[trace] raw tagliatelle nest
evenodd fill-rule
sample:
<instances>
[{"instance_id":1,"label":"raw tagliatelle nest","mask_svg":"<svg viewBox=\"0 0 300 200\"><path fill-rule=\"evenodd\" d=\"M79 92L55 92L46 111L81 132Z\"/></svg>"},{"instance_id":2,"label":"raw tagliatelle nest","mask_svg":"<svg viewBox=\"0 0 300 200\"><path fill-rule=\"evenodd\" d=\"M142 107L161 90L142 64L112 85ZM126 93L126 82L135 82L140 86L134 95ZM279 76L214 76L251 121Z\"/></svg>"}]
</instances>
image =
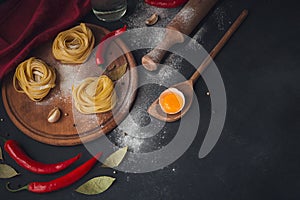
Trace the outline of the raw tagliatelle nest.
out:
<instances>
[{"instance_id":1,"label":"raw tagliatelle nest","mask_svg":"<svg viewBox=\"0 0 300 200\"><path fill-rule=\"evenodd\" d=\"M73 87L72 95L74 99L75 106L79 112L84 114L103 113L111 110L115 106L117 98L116 93L114 89L114 84L110 78L105 75L98 77L89 77L83 80L77 87Z\"/></svg>"},{"instance_id":2,"label":"raw tagliatelle nest","mask_svg":"<svg viewBox=\"0 0 300 200\"><path fill-rule=\"evenodd\" d=\"M21 93L25 93L31 100L36 101L40 101L48 94L51 89L55 87L56 74L54 68L49 66L41 60L34 57L31 57L18 65L15 72L13 79L13 85L16 91Z\"/></svg>"},{"instance_id":3,"label":"raw tagliatelle nest","mask_svg":"<svg viewBox=\"0 0 300 200\"><path fill-rule=\"evenodd\" d=\"M62 32L58 34L53 43L52 48L52 52L55 58L63 63L70 64L81 64L85 62L89 56L94 46L95 39L93 34L91 30L83 23L81 23L81 24L70 29Z\"/></svg>"}]
</instances>

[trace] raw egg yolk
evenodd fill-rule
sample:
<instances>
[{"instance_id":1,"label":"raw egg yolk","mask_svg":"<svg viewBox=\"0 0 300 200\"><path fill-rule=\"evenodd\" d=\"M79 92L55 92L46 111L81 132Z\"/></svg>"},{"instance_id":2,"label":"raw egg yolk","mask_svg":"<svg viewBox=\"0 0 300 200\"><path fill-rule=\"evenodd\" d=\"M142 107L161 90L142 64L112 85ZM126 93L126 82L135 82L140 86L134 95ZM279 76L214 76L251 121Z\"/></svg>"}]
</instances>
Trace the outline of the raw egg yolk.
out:
<instances>
[{"instance_id":1,"label":"raw egg yolk","mask_svg":"<svg viewBox=\"0 0 300 200\"><path fill-rule=\"evenodd\" d=\"M171 114L174 114L178 112L182 109L184 99L183 101L183 99L180 95L175 93L175 92L168 91L163 93L162 93L160 97L160 104L164 112Z\"/></svg>"}]
</instances>

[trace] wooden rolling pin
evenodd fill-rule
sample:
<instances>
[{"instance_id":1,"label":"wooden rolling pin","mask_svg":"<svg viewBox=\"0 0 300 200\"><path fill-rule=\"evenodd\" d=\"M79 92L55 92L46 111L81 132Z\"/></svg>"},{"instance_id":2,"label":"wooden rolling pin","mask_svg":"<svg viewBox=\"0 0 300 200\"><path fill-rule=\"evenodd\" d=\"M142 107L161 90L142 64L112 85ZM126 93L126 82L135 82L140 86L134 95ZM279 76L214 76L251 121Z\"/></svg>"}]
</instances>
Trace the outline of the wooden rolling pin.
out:
<instances>
[{"instance_id":1,"label":"wooden rolling pin","mask_svg":"<svg viewBox=\"0 0 300 200\"><path fill-rule=\"evenodd\" d=\"M218 0L189 0L186 4L174 18L167 26L166 32L163 40L158 44L156 48L155 48L142 58L142 63L145 68L150 71L153 71L157 69L157 64L161 61L165 54L167 49L171 48L175 44L184 42L184 38L183 34L189 35L193 30L206 15L209 11L215 4Z\"/></svg>"}]
</instances>

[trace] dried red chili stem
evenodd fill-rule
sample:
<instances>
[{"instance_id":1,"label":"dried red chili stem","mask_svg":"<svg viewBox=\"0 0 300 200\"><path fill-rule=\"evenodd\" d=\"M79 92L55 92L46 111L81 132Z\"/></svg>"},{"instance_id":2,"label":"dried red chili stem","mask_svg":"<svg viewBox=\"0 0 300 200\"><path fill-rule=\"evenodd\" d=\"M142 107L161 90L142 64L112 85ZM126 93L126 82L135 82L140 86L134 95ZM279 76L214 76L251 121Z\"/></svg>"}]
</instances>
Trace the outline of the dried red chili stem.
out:
<instances>
[{"instance_id":1,"label":"dried red chili stem","mask_svg":"<svg viewBox=\"0 0 300 200\"><path fill-rule=\"evenodd\" d=\"M52 164L47 164L40 162L34 160L25 153L18 143L14 140L6 140L4 147L5 151L9 154L12 159L16 161L17 164L25 169L34 173L41 174L50 174L58 172L65 169L76 161L81 157L81 154L79 154L74 157L64 161Z\"/></svg>"},{"instance_id":2,"label":"dried red chili stem","mask_svg":"<svg viewBox=\"0 0 300 200\"><path fill-rule=\"evenodd\" d=\"M104 64L105 63L104 54L106 50L109 43L118 36L125 32L127 30L127 26L125 24L124 27L121 28L111 32L105 35L101 40L98 46L96 54L96 64L100 66Z\"/></svg>"},{"instance_id":3,"label":"dried red chili stem","mask_svg":"<svg viewBox=\"0 0 300 200\"><path fill-rule=\"evenodd\" d=\"M72 184L80 179L91 170L91 169L96 163L102 154L102 152L97 153L94 157L87 161L83 164L67 174L56 179L52 180L48 182L32 182L18 189L13 189L9 188L9 181L6 186L6 187L9 191L13 192L17 192L23 190L27 190L34 193L46 193L58 190L66 187Z\"/></svg>"},{"instance_id":4,"label":"dried red chili stem","mask_svg":"<svg viewBox=\"0 0 300 200\"><path fill-rule=\"evenodd\" d=\"M182 5L188 1L189 0L145 0L145 4L146 3L152 6L164 8L174 8L179 6Z\"/></svg>"}]
</instances>

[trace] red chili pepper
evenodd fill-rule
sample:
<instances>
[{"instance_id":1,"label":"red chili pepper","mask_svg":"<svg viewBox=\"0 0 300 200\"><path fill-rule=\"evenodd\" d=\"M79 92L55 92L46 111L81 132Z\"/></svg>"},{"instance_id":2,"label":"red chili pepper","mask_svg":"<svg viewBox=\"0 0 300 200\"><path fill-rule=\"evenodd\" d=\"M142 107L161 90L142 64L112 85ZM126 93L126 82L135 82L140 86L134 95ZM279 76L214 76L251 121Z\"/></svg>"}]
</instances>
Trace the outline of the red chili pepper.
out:
<instances>
[{"instance_id":1,"label":"red chili pepper","mask_svg":"<svg viewBox=\"0 0 300 200\"><path fill-rule=\"evenodd\" d=\"M188 1L189 0L145 0L145 4L146 3L152 6L164 8L174 8L179 6L182 5Z\"/></svg>"},{"instance_id":2,"label":"red chili pepper","mask_svg":"<svg viewBox=\"0 0 300 200\"><path fill-rule=\"evenodd\" d=\"M118 36L125 32L127 30L127 26L125 24L124 27L121 28L111 32L104 36L101 40L98 46L98 48L96 54L96 64L100 66L104 64L105 63L104 54L105 51L107 46L108 46L109 42L116 38Z\"/></svg>"},{"instance_id":3,"label":"red chili pepper","mask_svg":"<svg viewBox=\"0 0 300 200\"><path fill-rule=\"evenodd\" d=\"M16 190L9 188L9 181L6 186L6 187L9 191L13 192L17 192L23 190L27 190L34 193L46 193L58 190L68 186L72 184L77 181L90 171L90 170L96 163L102 154L102 152L100 152L97 154L92 158L83 164L67 174L63 176L48 182L32 182Z\"/></svg>"},{"instance_id":4,"label":"red chili pepper","mask_svg":"<svg viewBox=\"0 0 300 200\"><path fill-rule=\"evenodd\" d=\"M31 158L26 154L15 140L6 140L4 147L4 148L9 155L13 159L17 162L17 164L26 169L34 173L41 174L50 174L55 173L64 169L71 165L81 157L81 153L72 158L68 159L68 160L53 164L47 164L36 161Z\"/></svg>"}]
</instances>

